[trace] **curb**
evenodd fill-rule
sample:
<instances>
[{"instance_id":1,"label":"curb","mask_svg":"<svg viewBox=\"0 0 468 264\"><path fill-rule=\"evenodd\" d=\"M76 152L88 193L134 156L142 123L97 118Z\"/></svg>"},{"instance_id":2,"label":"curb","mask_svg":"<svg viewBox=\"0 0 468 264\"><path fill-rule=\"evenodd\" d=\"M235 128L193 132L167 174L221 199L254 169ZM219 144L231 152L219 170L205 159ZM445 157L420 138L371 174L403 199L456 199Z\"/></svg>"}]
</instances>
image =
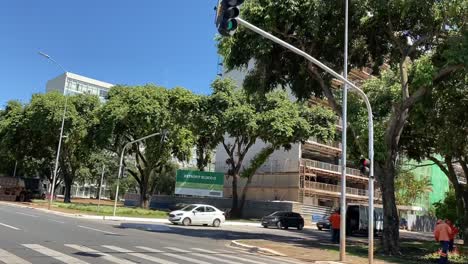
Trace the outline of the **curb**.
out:
<instances>
[{"instance_id":1,"label":"curb","mask_svg":"<svg viewBox=\"0 0 468 264\"><path fill-rule=\"evenodd\" d=\"M249 245L247 245L235 240L233 240L232 242L231 240L230 246L248 250L249 252L260 253L268 255L278 256L285 257L287 256L283 254L273 250L267 248L263 248Z\"/></svg>"},{"instance_id":2,"label":"curb","mask_svg":"<svg viewBox=\"0 0 468 264\"><path fill-rule=\"evenodd\" d=\"M66 217L75 218L87 219L94 220L117 221L132 221L152 223L160 223L171 224L167 219L157 218L142 218L132 217L110 216L104 216L94 215L80 214L66 213L47 209L43 208L39 208L27 205L7 202L3 201L0 201L0 204L4 204L13 206L37 210L41 211L45 213L49 213ZM260 223L239 222L235 221L227 221L222 224L224 226L242 226L261 227Z\"/></svg>"}]
</instances>

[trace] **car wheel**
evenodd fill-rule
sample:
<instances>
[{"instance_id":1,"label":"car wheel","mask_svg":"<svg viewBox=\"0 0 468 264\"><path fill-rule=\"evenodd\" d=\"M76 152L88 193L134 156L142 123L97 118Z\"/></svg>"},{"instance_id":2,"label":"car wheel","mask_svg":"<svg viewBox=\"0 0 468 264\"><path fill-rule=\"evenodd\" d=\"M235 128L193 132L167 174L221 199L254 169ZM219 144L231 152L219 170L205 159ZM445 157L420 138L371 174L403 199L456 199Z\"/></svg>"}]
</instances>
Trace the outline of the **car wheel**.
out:
<instances>
[{"instance_id":1,"label":"car wheel","mask_svg":"<svg viewBox=\"0 0 468 264\"><path fill-rule=\"evenodd\" d=\"M318 230L321 231L322 231L322 227L318 227Z\"/></svg>"},{"instance_id":2,"label":"car wheel","mask_svg":"<svg viewBox=\"0 0 468 264\"><path fill-rule=\"evenodd\" d=\"M192 223L191 222L190 218L184 218L182 222L182 223L184 226L188 226Z\"/></svg>"},{"instance_id":3,"label":"car wheel","mask_svg":"<svg viewBox=\"0 0 468 264\"><path fill-rule=\"evenodd\" d=\"M298 230L302 230L304 226L304 224L300 223L302 224L299 224L297 228Z\"/></svg>"},{"instance_id":4,"label":"car wheel","mask_svg":"<svg viewBox=\"0 0 468 264\"><path fill-rule=\"evenodd\" d=\"M264 228L268 228L268 226L266 225L262 225Z\"/></svg>"},{"instance_id":5,"label":"car wheel","mask_svg":"<svg viewBox=\"0 0 468 264\"><path fill-rule=\"evenodd\" d=\"M214 220L212 225L214 226L212 227L220 227L221 221L218 219L216 219Z\"/></svg>"},{"instance_id":6,"label":"car wheel","mask_svg":"<svg viewBox=\"0 0 468 264\"><path fill-rule=\"evenodd\" d=\"M282 223L280 222L282 221L278 221L276 225L278 228L278 229L282 229L283 227Z\"/></svg>"}]
</instances>

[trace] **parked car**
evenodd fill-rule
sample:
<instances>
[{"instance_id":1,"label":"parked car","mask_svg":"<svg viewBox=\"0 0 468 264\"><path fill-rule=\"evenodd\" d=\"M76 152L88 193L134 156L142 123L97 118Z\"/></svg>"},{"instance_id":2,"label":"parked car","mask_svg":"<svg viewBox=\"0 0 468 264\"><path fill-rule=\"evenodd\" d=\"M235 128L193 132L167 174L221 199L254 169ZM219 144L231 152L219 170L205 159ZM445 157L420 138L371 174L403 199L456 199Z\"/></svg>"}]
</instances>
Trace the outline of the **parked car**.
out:
<instances>
[{"instance_id":1,"label":"parked car","mask_svg":"<svg viewBox=\"0 0 468 264\"><path fill-rule=\"evenodd\" d=\"M181 224L185 226L192 225L211 225L215 227L219 227L223 223L225 222L225 216L223 212L215 207L209 205L199 204L193 204L185 207L179 210L174 211L170 212L169 217L169 221L174 224Z\"/></svg>"},{"instance_id":2,"label":"parked car","mask_svg":"<svg viewBox=\"0 0 468 264\"><path fill-rule=\"evenodd\" d=\"M285 228L283 229L287 229L290 227L295 227L299 230L302 230L304 226L304 220L302 216L298 213L291 212L277 211L267 216L263 217L261 223L263 227L268 228L268 226L275 226L279 228L280 229Z\"/></svg>"},{"instance_id":3,"label":"parked car","mask_svg":"<svg viewBox=\"0 0 468 264\"><path fill-rule=\"evenodd\" d=\"M330 229L331 227L331 225L329 219L330 216L328 215L324 215L326 216L323 216L321 220L316 223L317 228L319 229L317 230Z\"/></svg>"}]
</instances>

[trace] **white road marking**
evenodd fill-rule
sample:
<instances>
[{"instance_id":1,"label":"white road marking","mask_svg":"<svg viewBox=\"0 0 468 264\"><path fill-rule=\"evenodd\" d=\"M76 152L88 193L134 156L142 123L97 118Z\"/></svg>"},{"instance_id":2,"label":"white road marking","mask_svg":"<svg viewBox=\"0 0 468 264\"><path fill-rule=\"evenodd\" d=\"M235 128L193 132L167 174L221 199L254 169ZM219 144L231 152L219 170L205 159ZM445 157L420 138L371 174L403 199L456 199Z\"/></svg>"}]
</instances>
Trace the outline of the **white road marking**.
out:
<instances>
[{"instance_id":1,"label":"white road marking","mask_svg":"<svg viewBox=\"0 0 468 264\"><path fill-rule=\"evenodd\" d=\"M213 251L204 249L196 248L192 248L192 250L193 250L206 253L212 254L223 254L221 257L225 257L233 259L240 260L246 262L257 264L267 264L264 262L257 261L249 259L248 259L241 257L236 256L229 254L224 254L220 252Z\"/></svg>"},{"instance_id":2,"label":"white road marking","mask_svg":"<svg viewBox=\"0 0 468 264\"><path fill-rule=\"evenodd\" d=\"M60 221L51 219L47 219L50 221L56 222L59 223L64 224L65 222Z\"/></svg>"},{"instance_id":3,"label":"white road marking","mask_svg":"<svg viewBox=\"0 0 468 264\"><path fill-rule=\"evenodd\" d=\"M0 225L10 228L16 230L22 230L13 226L2 223L0 223Z\"/></svg>"},{"instance_id":4,"label":"white road marking","mask_svg":"<svg viewBox=\"0 0 468 264\"><path fill-rule=\"evenodd\" d=\"M177 263L169 261L152 256L140 253L127 250L126 249L114 246L107 245L103 245L101 246L115 251L116 251L120 253L125 253L129 255L133 256L150 261L157 263L164 264L177 264Z\"/></svg>"},{"instance_id":5,"label":"white road marking","mask_svg":"<svg viewBox=\"0 0 468 264\"><path fill-rule=\"evenodd\" d=\"M200 264L209 264L211 263L207 262L199 260L194 259L190 257L187 257L172 253L162 253L162 251L161 251L146 247L142 247L138 246L137 248L143 249L151 252L155 252L160 253L163 255L175 258L189 262Z\"/></svg>"},{"instance_id":6,"label":"white road marking","mask_svg":"<svg viewBox=\"0 0 468 264\"><path fill-rule=\"evenodd\" d=\"M216 261L218 263L237 264L239 263L237 262L231 261L217 257L205 254L197 253L181 249L173 247L165 247L168 249L179 252L183 253L187 253L194 256L205 258Z\"/></svg>"},{"instance_id":7,"label":"white road marking","mask_svg":"<svg viewBox=\"0 0 468 264\"><path fill-rule=\"evenodd\" d=\"M78 245L72 244L65 244L65 246L78 250L81 252L100 255L99 259L100 258L110 262L121 264L134 264L136 263L128 260L122 259L121 259L105 253L86 247Z\"/></svg>"},{"instance_id":8,"label":"white road marking","mask_svg":"<svg viewBox=\"0 0 468 264\"><path fill-rule=\"evenodd\" d=\"M79 227L95 231L104 233L109 234L117 235L117 233L115 233L108 231L97 229L85 226L78 225L78 227Z\"/></svg>"},{"instance_id":9,"label":"white road marking","mask_svg":"<svg viewBox=\"0 0 468 264\"><path fill-rule=\"evenodd\" d=\"M24 246L40 253L58 260L68 264L90 264L88 263L80 260L57 251L48 248L37 244L21 244Z\"/></svg>"},{"instance_id":10,"label":"white road marking","mask_svg":"<svg viewBox=\"0 0 468 264\"><path fill-rule=\"evenodd\" d=\"M28 214L26 213L16 212L14 213L19 214L32 217L36 218L40 216Z\"/></svg>"},{"instance_id":11,"label":"white road marking","mask_svg":"<svg viewBox=\"0 0 468 264\"><path fill-rule=\"evenodd\" d=\"M298 260L286 259L286 257L276 257L263 255L259 255L254 253L247 252L249 251L241 250L243 256L249 256L250 258L257 259L263 261L269 260L268 261L268 263L281 263L279 264L289 263L294 264L303 263L305 263ZM229 254L233 254L233 251L223 250L220 251Z\"/></svg>"},{"instance_id":12,"label":"white road marking","mask_svg":"<svg viewBox=\"0 0 468 264\"><path fill-rule=\"evenodd\" d=\"M31 264L31 263L25 260L20 258L15 255L8 252L2 249L0 249L0 262L2 262L8 264Z\"/></svg>"}]
</instances>

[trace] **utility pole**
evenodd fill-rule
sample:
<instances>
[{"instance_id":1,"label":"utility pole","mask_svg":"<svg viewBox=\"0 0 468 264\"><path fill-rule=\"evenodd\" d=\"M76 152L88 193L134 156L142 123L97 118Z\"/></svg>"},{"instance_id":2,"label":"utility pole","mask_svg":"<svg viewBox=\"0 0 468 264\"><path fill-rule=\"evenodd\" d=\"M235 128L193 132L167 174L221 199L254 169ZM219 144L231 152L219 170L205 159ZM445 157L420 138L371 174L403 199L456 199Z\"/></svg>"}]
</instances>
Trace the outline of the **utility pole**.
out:
<instances>
[{"instance_id":1,"label":"utility pole","mask_svg":"<svg viewBox=\"0 0 468 264\"><path fill-rule=\"evenodd\" d=\"M346 162L347 150L347 90L348 86L345 82L343 86L342 119L342 147L341 170L341 189L340 220L340 261L345 261L346 257L346 215L347 211L346 194L346 168L347 160ZM348 63L348 0L345 0L345 27L344 60L343 78L347 80L348 69L347 65Z\"/></svg>"}]
</instances>

